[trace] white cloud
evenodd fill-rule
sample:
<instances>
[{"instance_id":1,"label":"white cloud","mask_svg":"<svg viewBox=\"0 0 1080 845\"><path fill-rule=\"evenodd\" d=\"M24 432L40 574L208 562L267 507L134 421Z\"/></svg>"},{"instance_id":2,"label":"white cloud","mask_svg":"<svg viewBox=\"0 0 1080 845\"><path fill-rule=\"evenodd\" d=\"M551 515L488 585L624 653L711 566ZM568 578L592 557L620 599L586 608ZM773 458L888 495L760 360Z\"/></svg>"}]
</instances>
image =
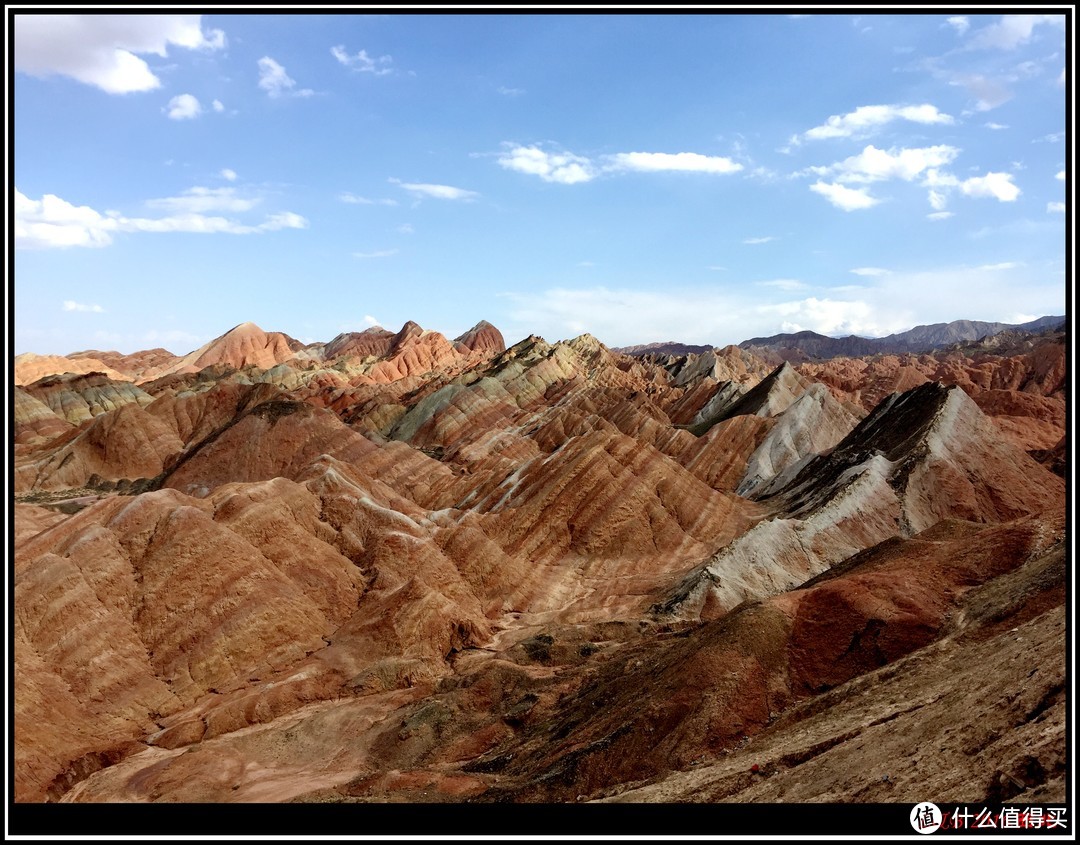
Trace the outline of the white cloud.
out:
<instances>
[{"instance_id":1,"label":"white cloud","mask_svg":"<svg viewBox=\"0 0 1080 845\"><path fill-rule=\"evenodd\" d=\"M1046 209L1048 213L1060 213L1064 214L1066 210L1066 205L1062 202L1049 202Z\"/></svg>"},{"instance_id":2,"label":"white cloud","mask_svg":"<svg viewBox=\"0 0 1080 845\"><path fill-rule=\"evenodd\" d=\"M1002 262L998 263L981 265L975 269L983 271L999 271L1010 270L1022 266L1022 263L1016 262Z\"/></svg>"},{"instance_id":3,"label":"white cloud","mask_svg":"<svg viewBox=\"0 0 1080 845\"><path fill-rule=\"evenodd\" d=\"M811 190L823 196L836 207L848 211L870 208L881 201L869 195L867 189L852 189L838 184L819 181L810 186Z\"/></svg>"},{"instance_id":4,"label":"white cloud","mask_svg":"<svg viewBox=\"0 0 1080 845\"><path fill-rule=\"evenodd\" d=\"M329 49L331 54L344 66L358 72L365 72L380 76L390 74L394 72L390 66L393 60L389 55L372 58L363 49L351 57L342 44Z\"/></svg>"},{"instance_id":5,"label":"white cloud","mask_svg":"<svg viewBox=\"0 0 1080 845\"><path fill-rule=\"evenodd\" d=\"M892 148L887 151L868 145L861 153L827 167L810 167L810 171L820 176L831 175L843 182L875 182L893 179L912 180L928 169L935 168L952 162L960 152L958 148L947 145L939 145L923 148Z\"/></svg>"},{"instance_id":6,"label":"white cloud","mask_svg":"<svg viewBox=\"0 0 1080 845\"><path fill-rule=\"evenodd\" d=\"M249 210L260 202L260 198L243 198L236 195L236 189L231 187L212 188L196 186L183 192L181 196L146 200L147 207L180 213L241 212Z\"/></svg>"},{"instance_id":7,"label":"white cloud","mask_svg":"<svg viewBox=\"0 0 1080 845\"><path fill-rule=\"evenodd\" d=\"M516 97L526 93L524 89L500 86L496 89L498 93L507 96Z\"/></svg>"},{"instance_id":8,"label":"white cloud","mask_svg":"<svg viewBox=\"0 0 1080 845\"><path fill-rule=\"evenodd\" d=\"M1017 312L1043 314L1063 313L1067 290L1061 276L1048 275L1040 263L987 273L976 266L952 265L894 272L874 279L872 285L795 298L781 288L746 284L687 286L671 285L653 289L609 288L600 286L579 288L560 287L502 294L497 298L507 306L494 317L506 337L537 333L552 341L588 331L610 346L676 339L686 343L707 343L720 346L782 331L785 323L827 334L885 335L918 325L959 319L1002 320Z\"/></svg>"},{"instance_id":9,"label":"white cloud","mask_svg":"<svg viewBox=\"0 0 1080 845\"><path fill-rule=\"evenodd\" d=\"M743 239L743 244L752 245L762 244L777 240L776 236L763 236L761 237L754 237Z\"/></svg>"},{"instance_id":10,"label":"white cloud","mask_svg":"<svg viewBox=\"0 0 1080 845\"><path fill-rule=\"evenodd\" d=\"M202 108L197 98L190 94L182 94L172 98L164 110L169 118L175 120L192 119L199 116L202 112Z\"/></svg>"},{"instance_id":11,"label":"white cloud","mask_svg":"<svg viewBox=\"0 0 1080 845\"><path fill-rule=\"evenodd\" d=\"M221 30L202 31L200 15L49 15L27 14L14 17L15 70L39 77L63 75L113 94L154 90L162 84L138 53L167 57L169 46L201 50L223 49L227 40Z\"/></svg>"},{"instance_id":12,"label":"white cloud","mask_svg":"<svg viewBox=\"0 0 1080 845\"><path fill-rule=\"evenodd\" d=\"M381 325L379 320L373 316L369 315L364 315L363 320L369 327L373 327Z\"/></svg>"},{"instance_id":13,"label":"white cloud","mask_svg":"<svg viewBox=\"0 0 1080 845\"><path fill-rule=\"evenodd\" d=\"M212 100L212 107L215 112L220 113L224 111L225 107L223 103L217 99Z\"/></svg>"},{"instance_id":14,"label":"white cloud","mask_svg":"<svg viewBox=\"0 0 1080 845\"><path fill-rule=\"evenodd\" d=\"M1009 126L1004 124L1000 124L995 122L987 122L984 127L994 130L1004 130L1009 128Z\"/></svg>"},{"instance_id":15,"label":"white cloud","mask_svg":"<svg viewBox=\"0 0 1080 845\"><path fill-rule=\"evenodd\" d=\"M944 220L954 216L954 212L946 211L939 211L927 215L927 219L934 221Z\"/></svg>"},{"instance_id":16,"label":"white cloud","mask_svg":"<svg viewBox=\"0 0 1080 845\"><path fill-rule=\"evenodd\" d=\"M417 197L427 197L451 200L471 200L480 195L477 192L446 185L422 183L406 183L391 177L388 181L399 186Z\"/></svg>"},{"instance_id":17,"label":"white cloud","mask_svg":"<svg viewBox=\"0 0 1080 845\"><path fill-rule=\"evenodd\" d=\"M238 178L238 174L233 170L229 168L223 168L219 174L220 176L228 181L234 181Z\"/></svg>"},{"instance_id":18,"label":"white cloud","mask_svg":"<svg viewBox=\"0 0 1080 845\"><path fill-rule=\"evenodd\" d=\"M30 199L16 189L15 200L15 233L16 245L25 248L42 248L79 246L92 247L111 244L110 230L115 230L117 224L87 206L75 206L54 195L47 194L39 201Z\"/></svg>"},{"instance_id":19,"label":"white cloud","mask_svg":"<svg viewBox=\"0 0 1080 845\"><path fill-rule=\"evenodd\" d=\"M308 228L308 221L300 215L295 213L286 211L271 214L266 221L253 228L257 231L278 231L284 229L303 229Z\"/></svg>"},{"instance_id":20,"label":"white cloud","mask_svg":"<svg viewBox=\"0 0 1080 845\"><path fill-rule=\"evenodd\" d=\"M850 270L850 272L856 275L867 277L874 277L888 275L891 271L887 269L874 267L861 267Z\"/></svg>"},{"instance_id":21,"label":"white cloud","mask_svg":"<svg viewBox=\"0 0 1080 845\"><path fill-rule=\"evenodd\" d=\"M368 252L353 252L352 255L357 258L366 259L389 257L398 253L398 249L391 249Z\"/></svg>"},{"instance_id":22,"label":"white cloud","mask_svg":"<svg viewBox=\"0 0 1080 845\"><path fill-rule=\"evenodd\" d=\"M663 153L632 152L616 154L610 157L611 163L607 169L647 172L677 171L722 174L737 172L743 169L743 165L723 156L708 156L696 153L683 152L675 154Z\"/></svg>"},{"instance_id":23,"label":"white cloud","mask_svg":"<svg viewBox=\"0 0 1080 845\"><path fill-rule=\"evenodd\" d=\"M398 205L398 201L391 199L382 199L374 200L348 192L342 192L339 196L339 200L348 204L377 205L394 206Z\"/></svg>"},{"instance_id":24,"label":"white cloud","mask_svg":"<svg viewBox=\"0 0 1080 845\"><path fill-rule=\"evenodd\" d=\"M267 55L258 60L259 74L258 86L267 92L268 96L275 98L285 95L300 97L307 97L313 95L314 91L307 89L293 90L296 84L295 80L289 77L283 66Z\"/></svg>"},{"instance_id":25,"label":"white cloud","mask_svg":"<svg viewBox=\"0 0 1080 845\"><path fill-rule=\"evenodd\" d=\"M187 200L199 201L198 195L163 200L165 207L181 212L161 218L128 218L114 211L102 214L87 206L76 206L48 193L40 200L32 200L16 190L14 228L17 248L29 249L65 248L74 246L103 247L112 243L113 234L119 232L174 232L252 234L289 228L306 228L309 222L301 216L291 212L282 212L271 215L262 223L255 225L245 224L228 218L184 210L183 202ZM168 206L170 200L178 201L178 205Z\"/></svg>"},{"instance_id":26,"label":"white cloud","mask_svg":"<svg viewBox=\"0 0 1080 845\"><path fill-rule=\"evenodd\" d=\"M781 290L788 291L804 289L808 287L806 283L796 279L790 279L783 278L756 282L759 286L776 288Z\"/></svg>"},{"instance_id":27,"label":"white cloud","mask_svg":"<svg viewBox=\"0 0 1080 845\"><path fill-rule=\"evenodd\" d=\"M862 106L847 114L830 116L823 125L811 129L805 132L802 137L808 140L816 140L832 138L841 138L864 137L884 125L898 119L902 119L922 124L953 124L955 119L949 115L941 112L932 104L922 104L909 106L889 105ZM796 141L797 135L791 140Z\"/></svg>"},{"instance_id":28,"label":"white cloud","mask_svg":"<svg viewBox=\"0 0 1080 845\"><path fill-rule=\"evenodd\" d=\"M1012 50L1030 41L1036 28L1043 25L1050 25L1064 28L1065 15L1044 15L1006 15L998 22L982 29L975 33L968 45L970 49L995 49Z\"/></svg>"},{"instance_id":29,"label":"white cloud","mask_svg":"<svg viewBox=\"0 0 1080 845\"><path fill-rule=\"evenodd\" d=\"M539 176L544 181L562 184L573 184L592 180L596 174L593 164L586 158L566 152L553 153L543 150L536 146L523 146L504 143L504 152L498 157L498 163L503 168L531 175Z\"/></svg>"},{"instance_id":30,"label":"white cloud","mask_svg":"<svg viewBox=\"0 0 1080 845\"><path fill-rule=\"evenodd\" d=\"M964 16L953 16L946 19L946 24L951 25L958 35L962 35L970 28L970 22L968 17Z\"/></svg>"},{"instance_id":31,"label":"white cloud","mask_svg":"<svg viewBox=\"0 0 1080 845\"><path fill-rule=\"evenodd\" d=\"M884 318L878 316L874 302L855 299L846 301L812 297L794 301L762 302L762 297L790 295L790 290L779 284L766 287L759 284L719 290L715 286L657 291L597 287L581 289L560 288L502 294L511 306L506 317L499 320L505 334L536 332L553 341L589 331L606 344L615 346L675 338L686 343L707 343L715 345L734 344L753 336L771 335L795 325L823 333L886 334L912 327L908 315L882 311ZM786 283L796 280L773 280Z\"/></svg>"},{"instance_id":32,"label":"white cloud","mask_svg":"<svg viewBox=\"0 0 1080 845\"><path fill-rule=\"evenodd\" d=\"M935 211L943 211L947 203L947 198L944 193L934 190L930 190L928 194L928 199L931 206Z\"/></svg>"},{"instance_id":33,"label":"white cloud","mask_svg":"<svg viewBox=\"0 0 1080 845\"><path fill-rule=\"evenodd\" d=\"M410 235L415 234L416 230L413 228L411 223L403 223L397 227L398 234L403 235Z\"/></svg>"},{"instance_id":34,"label":"white cloud","mask_svg":"<svg viewBox=\"0 0 1080 845\"><path fill-rule=\"evenodd\" d=\"M101 306L96 304L85 304L70 300L66 300L61 304L64 311L73 312L83 312L104 313L105 309Z\"/></svg>"},{"instance_id":35,"label":"white cloud","mask_svg":"<svg viewBox=\"0 0 1080 845\"><path fill-rule=\"evenodd\" d=\"M1060 171L1055 175L1056 180L1065 181L1066 177L1066 172L1064 169Z\"/></svg>"},{"instance_id":36,"label":"white cloud","mask_svg":"<svg viewBox=\"0 0 1080 845\"><path fill-rule=\"evenodd\" d=\"M810 297L805 300L760 306L758 310L761 314L783 318L780 326L786 331L800 331L808 329L825 335L845 335L854 334L874 336L887 333L874 315L872 306L864 301L844 301Z\"/></svg>"},{"instance_id":37,"label":"white cloud","mask_svg":"<svg viewBox=\"0 0 1080 845\"><path fill-rule=\"evenodd\" d=\"M1013 175L1001 172L989 172L984 176L970 178L959 183L959 188L964 195L975 197L993 197L1002 202L1012 202L1020 195L1021 191L1012 181Z\"/></svg>"}]
</instances>

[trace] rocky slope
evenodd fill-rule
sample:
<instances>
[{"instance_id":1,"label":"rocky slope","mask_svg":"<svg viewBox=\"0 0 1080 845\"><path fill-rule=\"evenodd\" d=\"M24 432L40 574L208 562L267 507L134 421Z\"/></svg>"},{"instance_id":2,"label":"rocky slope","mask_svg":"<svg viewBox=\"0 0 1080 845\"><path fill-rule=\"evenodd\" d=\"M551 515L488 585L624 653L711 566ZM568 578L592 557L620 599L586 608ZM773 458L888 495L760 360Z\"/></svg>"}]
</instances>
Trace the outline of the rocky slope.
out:
<instances>
[{"instance_id":1,"label":"rocky slope","mask_svg":"<svg viewBox=\"0 0 1080 845\"><path fill-rule=\"evenodd\" d=\"M555 343L533 336L507 347L500 332L484 321L453 341L410 322L396 332L375 328L309 346L245 323L185 357L127 356L131 381L103 374L45 374L15 394L15 792L17 801L246 801L909 800L932 775L940 801L1063 795L1064 416L1065 359L1054 345L897 358L774 367L738 347L678 355L621 356L589 335ZM945 755L909 754L882 772L886 752L916 740ZM1014 656L1037 655L1041 674L1025 675ZM993 681L972 682L973 660L993 668Z\"/></svg>"}]
</instances>

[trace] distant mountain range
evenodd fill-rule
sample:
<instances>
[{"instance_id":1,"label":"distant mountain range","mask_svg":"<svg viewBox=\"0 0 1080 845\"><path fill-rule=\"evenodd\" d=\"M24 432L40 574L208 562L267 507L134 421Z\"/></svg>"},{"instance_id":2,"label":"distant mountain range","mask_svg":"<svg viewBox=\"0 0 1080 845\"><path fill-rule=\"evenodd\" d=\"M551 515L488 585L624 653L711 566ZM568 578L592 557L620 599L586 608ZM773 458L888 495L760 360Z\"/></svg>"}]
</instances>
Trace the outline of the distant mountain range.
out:
<instances>
[{"instance_id":1,"label":"distant mountain range","mask_svg":"<svg viewBox=\"0 0 1080 845\"><path fill-rule=\"evenodd\" d=\"M633 356L656 355L672 355L679 356L691 354L699 354L709 351L714 347L706 345L690 345L672 341L633 345L624 347L613 347L611 351Z\"/></svg>"},{"instance_id":2,"label":"distant mountain range","mask_svg":"<svg viewBox=\"0 0 1080 845\"><path fill-rule=\"evenodd\" d=\"M1065 322L1065 316L1045 316L1023 324L963 320L918 326L910 330L880 338L869 338L852 335L839 338L830 337L810 331L754 338L741 342L738 346L768 359L775 357L796 362L845 356L854 357L885 353L925 352L968 341L975 341L1007 331L1037 332L1057 327Z\"/></svg>"}]
</instances>

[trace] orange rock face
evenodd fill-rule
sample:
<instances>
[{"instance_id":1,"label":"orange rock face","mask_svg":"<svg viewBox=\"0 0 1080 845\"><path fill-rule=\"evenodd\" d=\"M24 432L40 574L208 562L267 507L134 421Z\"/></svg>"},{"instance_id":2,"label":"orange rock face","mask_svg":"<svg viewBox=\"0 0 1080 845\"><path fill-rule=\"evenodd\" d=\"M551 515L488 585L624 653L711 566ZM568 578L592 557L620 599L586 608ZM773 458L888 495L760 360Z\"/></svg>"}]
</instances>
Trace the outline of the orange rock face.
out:
<instances>
[{"instance_id":1,"label":"orange rock face","mask_svg":"<svg viewBox=\"0 0 1080 845\"><path fill-rule=\"evenodd\" d=\"M51 374L15 392L15 792L18 801L566 801L617 795L632 783L652 796L701 794L702 782L678 780L708 760L710 794L734 795L766 786L723 767L752 747L776 770L804 765L810 734L869 766L862 746L846 743L868 678L926 654L990 641L1023 624L1049 656L1063 599L1064 428L1064 360L1045 344L1011 355L888 356L773 368L736 346L683 356L623 357L588 335L552 344L534 335L507 348L498 330L483 321L454 341L409 322L396 334L376 328L308 346L245 323L188 356L99 354L132 377ZM1036 747L1031 786L1057 796L1059 722L1048 669L1046 733L1032 746L1028 717L1011 711L994 758L957 752L941 800L969 799L987 764L1014 773L1005 748ZM824 773L817 793L804 784L799 799L856 798L840 773ZM1019 701L1018 681L1004 669L997 699ZM882 722L945 732L905 712ZM904 775L914 785L933 762L928 758ZM806 728L807 713L828 715Z\"/></svg>"}]
</instances>

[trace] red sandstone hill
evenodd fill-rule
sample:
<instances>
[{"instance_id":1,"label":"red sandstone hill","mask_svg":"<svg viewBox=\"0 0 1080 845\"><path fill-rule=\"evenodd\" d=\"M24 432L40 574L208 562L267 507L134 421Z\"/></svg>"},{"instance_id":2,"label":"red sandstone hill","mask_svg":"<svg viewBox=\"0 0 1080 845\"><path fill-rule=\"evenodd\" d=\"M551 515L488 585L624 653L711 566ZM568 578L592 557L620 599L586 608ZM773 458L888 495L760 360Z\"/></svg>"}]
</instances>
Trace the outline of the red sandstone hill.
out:
<instances>
[{"instance_id":1,"label":"red sandstone hill","mask_svg":"<svg viewBox=\"0 0 1080 845\"><path fill-rule=\"evenodd\" d=\"M924 800L927 783L942 801L1064 801L1064 344L1048 343L773 367L739 347L679 355L622 356L588 334L553 344L533 335L507 348L500 332L484 321L453 341L409 321L397 333L375 328L309 346L246 323L186 356L100 354L115 371L44 373L15 391L15 794L18 801L231 801Z\"/></svg>"}]
</instances>

